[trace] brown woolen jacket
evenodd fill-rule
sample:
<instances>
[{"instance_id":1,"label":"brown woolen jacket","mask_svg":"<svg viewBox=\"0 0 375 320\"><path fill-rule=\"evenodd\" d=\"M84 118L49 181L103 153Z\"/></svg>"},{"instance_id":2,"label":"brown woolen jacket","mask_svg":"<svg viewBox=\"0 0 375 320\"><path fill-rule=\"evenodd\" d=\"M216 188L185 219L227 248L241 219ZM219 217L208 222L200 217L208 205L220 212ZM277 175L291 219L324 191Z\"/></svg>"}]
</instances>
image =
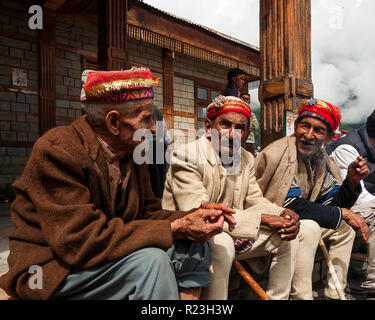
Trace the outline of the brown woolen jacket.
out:
<instances>
[{"instance_id":1,"label":"brown woolen jacket","mask_svg":"<svg viewBox=\"0 0 375 320\"><path fill-rule=\"evenodd\" d=\"M153 195L146 165L136 165L131 159L131 172L125 189L126 205L120 212L112 212L109 190L109 179L105 155L93 131L83 116L70 125L52 129L36 141L33 150L22 175L13 185L17 197L11 205L11 217L15 227L9 235L10 253L8 259L9 271L0 278L0 287L13 297L24 299L49 299L58 286L71 271L91 268L123 257L145 247L157 247L165 250L172 246L172 237L170 222L185 215L187 213L163 210L160 201ZM30 277L29 268L35 264L41 267L43 277L42 289L32 289L29 284Z\"/></svg>"}]
</instances>

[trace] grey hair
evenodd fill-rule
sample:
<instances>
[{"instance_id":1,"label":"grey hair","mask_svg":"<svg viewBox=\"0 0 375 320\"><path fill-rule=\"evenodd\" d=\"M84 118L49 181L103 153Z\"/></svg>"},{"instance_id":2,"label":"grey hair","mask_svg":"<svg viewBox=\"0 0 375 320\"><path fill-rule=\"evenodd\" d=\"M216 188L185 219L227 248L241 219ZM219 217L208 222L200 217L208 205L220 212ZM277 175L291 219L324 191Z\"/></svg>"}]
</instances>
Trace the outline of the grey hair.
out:
<instances>
[{"instance_id":1,"label":"grey hair","mask_svg":"<svg viewBox=\"0 0 375 320\"><path fill-rule=\"evenodd\" d=\"M92 102L81 102L81 109L84 115L86 115L86 119L89 125L93 128L105 128L105 120L106 116L110 111L115 110L119 112L121 117L130 113L131 113L132 108L126 107L133 102L122 103Z\"/></svg>"},{"instance_id":2,"label":"grey hair","mask_svg":"<svg viewBox=\"0 0 375 320\"><path fill-rule=\"evenodd\" d=\"M104 127L105 122L105 118L109 111L109 103L87 102L81 102L81 106L82 112L88 118L86 118L89 125L94 128L100 128Z\"/></svg>"}]
</instances>

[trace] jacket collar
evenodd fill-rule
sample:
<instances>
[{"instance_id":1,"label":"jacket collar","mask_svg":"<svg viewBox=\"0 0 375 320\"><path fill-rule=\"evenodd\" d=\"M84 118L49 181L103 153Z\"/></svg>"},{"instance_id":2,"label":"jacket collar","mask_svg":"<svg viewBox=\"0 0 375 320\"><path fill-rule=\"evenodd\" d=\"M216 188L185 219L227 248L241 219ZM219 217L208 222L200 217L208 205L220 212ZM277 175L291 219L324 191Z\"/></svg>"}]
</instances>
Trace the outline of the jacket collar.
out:
<instances>
[{"instance_id":1,"label":"jacket collar","mask_svg":"<svg viewBox=\"0 0 375 320\"><path fill-rule=\"evenodd\" d=\"M289 150L288 158L288 162L291 163L295 163L297 160L297 155L296 138L294 134L292 135L287 137L288 150Z\"/></svg>"},{"instance_id":2,"label":"jacket collar","mask_svg":"<svg viewBox=\"0 0 375 320\"><path fill-rule=\"evenodd\" d=\"M93 161L94 167L99 179L101 187L103 191L106 204L109 209L111 208L110 204L109 185L109 179L107 167L106 157L99 141L95 133L86 120L86 116L84 115L72 123L73 128L76 130L82 141L83 146L87 151L89 156Z\"/></svg>"},{"instance_id":3,"label":"jacket collar","mask_svg":"<svg viewBox=\"0 0 375 320\"><path fill-rule=\"evenodd\" d=\"M87 122L86 119L86 115L85 115L72 122L72 124L73 128L77 131L82 141L85 148L88 152L89 155L92 160L96 161L98 157L101 146L93 130Z\"/></svg>"}]
</instances>

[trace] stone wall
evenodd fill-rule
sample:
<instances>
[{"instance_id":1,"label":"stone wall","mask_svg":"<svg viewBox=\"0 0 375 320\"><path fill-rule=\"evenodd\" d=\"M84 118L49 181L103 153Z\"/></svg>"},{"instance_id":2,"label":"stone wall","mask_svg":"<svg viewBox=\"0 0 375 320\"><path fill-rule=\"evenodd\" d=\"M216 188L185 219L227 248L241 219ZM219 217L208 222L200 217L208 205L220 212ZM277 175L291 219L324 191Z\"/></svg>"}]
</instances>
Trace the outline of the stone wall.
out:
<instances>
[{"instance_id":1,"label":"stone wall","mask_svg":"<svg viewBox=\"0 0 375 320\"><path fill-rule=\"evenodd\" d=\"M194 117L194 104L195 106L194 97L194 81L186 79L179 77L174 77L173 88L174 92L173 93L173 110L179 112L184 112L189 113ZM180 128L179 126L175 128Z\"/></svg>"},{"instance_id":2,"label":"stone wall","mask_svg":"<svg viewBox=\"0 0 375 320\"><path fill-rule=\"evenodd\" d=\"M174 62L174 71L177 72L196 77L201 79L210 80L225 84L226 83L227 73L230 69L219 65L204 61L185 55L176 52Z\"/></svg>"},{"instance_id":3,"label":"stone wall","mask_svg":"<svg viewBox=\"0 0 375 320\"><path fill-rule=\"evenodd\" d=\"M163 69L163 57L162 48L154 45L143 42L139 40L132 39L128 39L128 58L130 66L132 62L136 62L135 63L158 68Z\"/></svg>"},{"instance_id":4,"label":"stone wall","mask_svg":"<svg viewBox=\"0 0 375 320\"><path fill-rule=\"evenodd\" d=\"M27 6L21 3L2 0L0 4L0 85L0 141L7 141L9 145L20 143L27 146L32 144L39 136L39 99L38 92L39 88L38 77L38 56L37 31L28 29L28 20L29 18ZM8 147L0 146L0 200L11 196L12 192L10 185L21 173L31 151L31 147ZM24 86L14 89L12 78L12 73L16 69L25 74L26 82L26 86ZM11 36L14 33L19 34L20 38L16 39Z\"/></svg>"},{"instance_id":5,"label":"stone wall","mask_svg":"<svg viewBox=\"0 0 375 320\"><path fill-rule=\"evenodd\" d=\"M56 104L56 125L64 125L69 124L74 120L78 118L82 115L79 99L81 91L81 75L84 68L84 58L81 54L73 52L70 50L56 49L56 93L57 97ZM89 51L96 55L98 45L97 24L92 22L79 20L75 17L67 15L59 15L56 20L56 44L61 45L75 49L81 49Z\"/></svg>"},{"instance_id":6,"label":"stone wall","mask_svg":"<svg viewBox=\"0 0 375 320\"><path fill-rule=\"evenodd\" d=\"M20 2L0 0L0 7L0 111L0 141L4 142L0 149L0 200L11 197L12 191L10 184L21 174L32 149L32 145L39 136L39 59L38 36L37 30L28 29L28 23L30 16L28 12L28 6ZM56 21L56 125L66 125L82 115L79 99L81 90L81 76L84 66L84 57L76 51L79 50L90 51L95 55L97 51L97 23L83 20L67 15L57 15ZM12 81L12 74L15 68L26 74L27 86L15 86Z\"/></svg>"},{"instance_id":7,"label":"stone wall","mask_svg":"<svg viewBox=\"0 0 375 320\"><path fill-rule=\"evenodd\" d=\"M136 65L143 65L148 67L162 69L163 67L163 57L162 48L146 43L133 39L128 39L128 63L131 67L133 62ZM154 90L154 102L162 112L163 106L163 75L158 72L153 72L153 76L154 75L160 78L160 84Z\"/></svg>"}]
</instances>

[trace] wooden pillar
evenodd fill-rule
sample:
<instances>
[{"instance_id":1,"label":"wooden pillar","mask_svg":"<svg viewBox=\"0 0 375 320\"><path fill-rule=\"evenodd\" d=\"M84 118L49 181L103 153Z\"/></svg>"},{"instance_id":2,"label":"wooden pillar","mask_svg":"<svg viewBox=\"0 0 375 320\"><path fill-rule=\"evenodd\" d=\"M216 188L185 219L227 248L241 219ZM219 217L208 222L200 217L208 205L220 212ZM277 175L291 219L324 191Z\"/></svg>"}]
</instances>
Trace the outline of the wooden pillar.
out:
<instances>
[{"instance_id":1,"label":"wooden pillar","mask_svg":"<svg viewBox=\"0 0 375 320\"><path fill-rule=\"evenodd\" d=\"M261 74L259 93L259 98L261 105L261 140L262 148L283 136L283 127L285 120L285 114L287 110L291 111L298 107L302 98L313 97L313 85L311 79L311 0L260 0L260 40Z\"/></svg>"},{"instance_id":2,"label":"wooden pillar","mask_svg":"<svg viewBox=\"0 0 375 320\"><path fill-rule=\"evenodd\" d=\"M173 59L173 53L171 50L163 48L163 110L164 118L166 122L168 129L173 129L173 82L174 78Z\"/></svg>"},{"instance_id":3,"label":"wooden pillar","mask_svg":"<svg viewBox=\"0 0 375 320\"><path fill-rule=\"evenodd\" d=\"M98 54L99 70L123 70L127 69L127 12L128 4L127 0L98 0L98 24L99 28L98 45Z\"/></svg>"},{"instance_id":4,"label":"wooden pillar","mask_svg":"<svg viewBox=\"0 0 375 320\"><path fill-rule=\"evenodd\" d=\"M39 117L39 134L41 135L56 125L56 61L55 46L56 16L54 12L44 8L43 13L43 28L39 32L39 59L40 81L39 96L40 100Z\"/></svg>"}]
</instances>

